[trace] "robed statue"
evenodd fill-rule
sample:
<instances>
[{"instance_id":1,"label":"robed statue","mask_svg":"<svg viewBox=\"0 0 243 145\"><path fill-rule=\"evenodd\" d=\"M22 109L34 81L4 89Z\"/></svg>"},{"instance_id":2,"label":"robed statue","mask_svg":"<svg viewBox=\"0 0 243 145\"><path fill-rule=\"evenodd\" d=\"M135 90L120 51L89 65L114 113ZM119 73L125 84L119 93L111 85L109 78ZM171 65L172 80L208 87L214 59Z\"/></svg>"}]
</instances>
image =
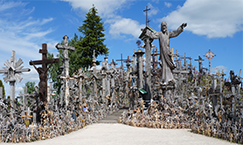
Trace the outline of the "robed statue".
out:
<instances>
[{"instance_id":1,"label":"robed statue","mask_svg":"<svg viewBox=\"0 0 243 145\"><path fill-rule=\"evenodd\" d=\"M161 62L160 63L160 64L162 68L162 83L165 85L170 84L174 84L175 82L172 72L173 69L177 67L176 66L172 58L172 55L170 47L170 39L179 35L187 25L187 23L183 23L183 24L179 26L177 30L169 31L167 29L167 24L164 20L161 24L161 31L157 32L155 32L147 31L146 35L152 39L159 39L160 52L160 56L159 58Z\"/></svg>"}]
</instances>

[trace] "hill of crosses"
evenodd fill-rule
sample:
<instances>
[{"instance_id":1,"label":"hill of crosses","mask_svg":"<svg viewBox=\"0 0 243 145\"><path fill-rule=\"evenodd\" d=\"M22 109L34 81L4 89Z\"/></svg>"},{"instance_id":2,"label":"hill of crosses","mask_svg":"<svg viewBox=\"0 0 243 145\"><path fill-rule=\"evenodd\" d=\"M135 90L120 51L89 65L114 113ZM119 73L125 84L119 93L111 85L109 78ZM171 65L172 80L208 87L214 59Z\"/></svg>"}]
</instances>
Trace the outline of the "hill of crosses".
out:
<instances>
[{"instance_id":1,"label":"hill of crosses","mask_svg":"<svg viewBox=\"0 0 243 145\"><path fill-rule=\"evenodd\" d=\"M0 142L10 142L14 143L31 142L39 140L44 140L67 134L71 132L76 131L94 123L117 111L122 108L125 110L118 119L117 122L136 127L158 128L165 129L191 129L192 132L226 140L238 143L243 143L243 98L242 77L236 75L232 69L230 72L230 80L226 80L224 72L211 73L211 61L208 68L203 68L204 57L210 60L216 55L210 50L203 57L194 58L180 55L169 47L169 39L183 34L183 30L188 25L185 23L181 24L176 31L168 31L166 22L161 22L161 31L157 32L148 26L143 29L139 38L144 42L144 46L137 40L138 47L133 54L129 55L126 59L122 58L115 61L121 61L121 67L116 67L117 64L113 59L109 65L107 56L105 56L100 70L96 65L95 51L93 51L93 64L91 68L87 69L80 68L71 76L69 76L69 64L68 51L72 51L76 48L69 46L66 34L63 38L64 45L57 44L55 48L63 50L64 54L63 61L57 58L49 59L47 57L48 49L46 44L42 44L42 49L38 50L42 58L39 60L29 60L30 68L34 67L38 73L40 81L38 85L35 89L34 93L27 93L27 88L24 88L23 93L15 95L15 83L22 80L21 74L30 70L21 66L24 62L20 59L17 61L14 50L12 56L4 64L5 67L0 72L5 76L4 81L9 82L11 94L9 98L3 96L1 87L0 91ZM57 77L61 80L61 91L59 95L53 87L52 83L48 83L47 72L58 61L63 62L62 71L62 75ZM159 51L151 44L154 39L158 39L159 43ZM198 61L198 68L192 65L192 61Z\"/></svg>"}]
</instances>

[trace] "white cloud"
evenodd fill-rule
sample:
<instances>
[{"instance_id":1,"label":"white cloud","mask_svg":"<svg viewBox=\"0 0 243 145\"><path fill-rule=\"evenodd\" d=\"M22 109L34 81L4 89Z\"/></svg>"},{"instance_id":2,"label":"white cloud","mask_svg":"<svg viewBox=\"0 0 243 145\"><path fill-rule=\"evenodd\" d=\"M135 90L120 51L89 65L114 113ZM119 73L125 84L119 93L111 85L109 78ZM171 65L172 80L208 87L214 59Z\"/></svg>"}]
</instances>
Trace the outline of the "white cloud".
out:
<instances>
[{"instance_id":1,"label":"white cloud","mask_svg":"<svg viewBox=\"0 0 243 145\"><path fill-rule=\"evenodd\" d=\"M152 15L156 15L159 11L160 10L156 7L153 7L151 3L148 3L148 8L150 8L150 10L148 12L148 16L151 17ZM145 13L144 12L144 14L145 14Z\"/></svg>"},{"instance_id":2,"label":"white cloud","mask_svg":"<svg viewBox=\"0 0 243 145\"><path fill-rule=\"evenodd\" d=\"M169 8L173 5L172 4L168 2L164 2L165 6Z\"/></svg>"},{"instance_id":3,"label":"white cloud","mask_svg":"<svg viewBox=\"0 0 243 145\"><path fill-rule=\"evenodd\" d=\"M187 22L188 24L186 30L190 31L195 34L200 35L205 35L209 38L226 37L231 37L237 32L243 30L243 17L242 10L243 0L232 0L234 1L226 0L221 0L223 1L215 0L187 0L182 7L178 7L178 9L172 12L167 16L158 21L167 21L169 28L176 29L181 23Z\"/></svg>"},{"instance_id":4,"label":"white cloud","mask_svg":"<svg viewBox=\"0 0 243 145\"><path fill-rule=\"evenodd\" d=\"M35 19L31 17L25 18L26 14L30 14L34 10L32 9L26 9L23 7L27 4L19 2L9 2L1 1L0 4L1 4L0 9L0 15L4 15L4 14L8 13L8 16L6 16L0 17L0 32L1 30L0 37L0 49L1 53L10 54L11 57L11 50L15 50L18 55L22 58L23 57L31 59L38 58L39 58L39 54L38 51L41 47L42 42L44 41L48 42L53 41L48 39L45 36L50 33L54 31L50 28L46 30L42 28L42 26L54 20L52 19L54 18ZM0 58L0 62L4 62L5 61ZM16 9L20 9L20 11L15 11Z\"/></svg>"},{"instance_id":5,"label":"white cloud","mask_svg":"<svg viewBox=\"0 0 243 145\"><path fill-rule=\"evenodd\" d=\"M211 73L215 73L213 74L220 72L220 74L223 70L224 73L228 71L228 68L224 66L220 65L222 66L217 66L211 69Z\"/></svg>"},{"instance_id":6,"label":"white cloud","mask_svg":"<svg viewBox=\"0 0 243 145\"><path fill-rule=\"evenodd\" d=\"M4 3L4 1L0 1L0 13L1 11L5 11L5 10L20 6L24 6L26 4L19 2L12 2Z\"/></svg>"},{"instance_id":7,"label":"white cloud","mask_svg":"<svg viewBox=\"0 0 243 145\"><path fill-rule=\"evenodd\" d=\"M127 36L132 36L135 38L137 38L141 32L141 28L142 28L146 27L144 25L140 25L138 21L133 20L129 18L122 18L121 16L115 15L118 11L128 7L130 3L134 0L118 0L120 1L112 0L92 0L86 1L82 0L76 1L78 0L62 0L68 2L69 2L71 6L75 9L79 9L87 14L88 10L92 7L92 3L98 9L98 13L102 18L106 19L104 23L109 24L109 33L113 36L117 38L123 38ZM149 13L149 15L153 15L157 14L158 10L159 9L155 8ZM150 3L151 7L153 6Z\"/></svg>"},{"instance_id":8,"label":"white cloud","mask_svg":"<svg viewBox=\"0 0 243 145\"><path fill-rule=\"evenodd\" d=\"M109 21L112 22L110 26L110 31L108 32L112 35L116 36L120 36L122 34L132 35L135 39L136 38L140 35L141 31L141 27L142 28L146 27L144 25L140 25L139 22L128 18L120 18L116 19L112 20L114 21Z\"/></svg>"},{"instance_id":9,"label":"white cloud","mask_svg":"<svg viewBox=\"0 0 243 145\"><path fill-rule=\"evenodd\" d=\"M127 8L127 2L132 0L87 0L62 0L68 2L69 2L74 9L80 9L86 12L91 8L93 4L98 9L98 13L103 17L113 17L115 15L116 11L121 9L126 6Z\"/></svg>"}]
</instances>

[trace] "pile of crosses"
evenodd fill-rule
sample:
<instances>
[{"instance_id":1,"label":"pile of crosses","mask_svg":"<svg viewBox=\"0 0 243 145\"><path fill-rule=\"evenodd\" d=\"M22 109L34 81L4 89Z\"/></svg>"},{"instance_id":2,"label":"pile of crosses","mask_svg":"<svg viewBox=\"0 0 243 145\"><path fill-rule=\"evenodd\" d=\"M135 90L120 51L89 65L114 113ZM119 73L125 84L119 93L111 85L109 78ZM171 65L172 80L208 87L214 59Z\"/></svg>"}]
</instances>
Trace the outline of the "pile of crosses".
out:
<instances>
[{"instance_id":1,"label":"pile of crosses","mask_svg":"<svg viewBox=\"0 0 243 145\"><path fill-rule=\"evenodd\" d=\"M69 63L68 52L76 49L68 45L67 41L68 37L66 35L63 37L64 41L64 45L57 44L56 49L64 49L63 67L62 65L63 72L60 77L62 80L61 95L55 95L56 91L52 87L52 82L47 87L47 71L51 68L53 63L59 62L59 59L47 59L47 45L42 43L42 49L38 50L42 55L42 60L30 61L29 64L34 66L38 73L40 81L39 86L35 88L35 92L31 94L27 93L27 88L25 87L20 95L15 98L15 82L23 80L20 73L30 71L30 69L22 69L23 60L16 61L14 50L9 63L8 59L4 64L5 65L4 70L0 70L6 77L4 79L5 82L10 82L11 89L10 98L6 98L0 93L0 142L11 142L15 143L22 142L29 142L39 140L43 140L63 135L82 128L90 124L94 123L126 105L128 103L128 99L126 91L129 90L128 83L128 79L123 72L124 67L116 68L114 60L109 65L107 56L102 63L102 67L99 71L96 67L96 61L95 50L93 53L93 66L87 70L79 69L76 73L69 77ZM2 88L0 88L0 92L2 93ZM37 65L41 65L41 67L37 67Z\"/></svg>"},{"instance_id":2,"label":"pile of crosses","mask_svg":"<svg viewBox=\"0 0 243 145\"><path fill-rule=\"evenodd\" d=\"M174 62L176 67L172 71L173 77L176 81L167 84L163 83L163 77L169 77L167 76L163 76L163 67L156 57L158 56L157 52L152 44L153 39L159 37L153 34L154 30L147 26L139 37L144 41L145 45L141 46L145 48L146 53L145 72L143 67L144 65L142 57L144 53L141 49L134 53L137 55L137 68L136 72L130 74L136 74L136 85L131 87L129 93L130 103L129 110L123 112L123 114L119 117L118 122L133 126L140 127L176 129L190 128L193 132L223 139L238 143L243 143L243 99L242 78L240 77L241 71L237 77L232 70L230 73L230 82L224 78L225 74L218 72L214 74L211 74L211 60L215 55L209 50L204 56L209 59L209 69L203 67L202 62L205 60L200 57L194 60L199 62L199 69L197 70L191 63L192 58L186 56L186 52L183 56L178 53L173 51L169 54ZM182 61L184 58L184 63L182 66ZM152 48L153 52L151 55L151 49ZM158 67L159 63L162 67ZM142 43L136 43L139 45Z\"/></svg>"},{"instance_id":3,"label":"pile of crosses","mask_svg":"<svg viewBox=\"0 0 243 145\"><path fill-rule=\"evenodd\" d=\"M64 45L57 44L55 48L64 50L62 73L60 77L62 86L60 95L54 95L55 91L52 87L52 82L47 87L47 72L52 66L52 64L61 61L58 59L47 59L47 45L43 44L39 52L42 54L42 60L34 61L30 61L30 65L33 65L39 75L40 82L34 93L28 95L26 87L15 99L15 81L21 81L20 73L28 71L30 69L22 69L22 60L16 61L14 50L10 62L6 60L4 70L0 70L5 76L4 81L10 83L10 98L5 98L0 93L0 136L1 142L27 142L51 138L66 134L92 124L123 107L128 105L129 109L124 111L118 122L133 126L140 127L176 129L190 128L193 132L221 138L236 142L243 143L243 131L242 126L243 120L242 87L240 73L237 77L231 70L230 77L230 82L224 79L225 74L219 72L212 75L210 71L202 67L203 58L194 59L199 62L199 69L193 66L190 57L180 55L172 50L171 54L176 67L172 72L175 82L166 84L162 83L162 68L158 58L159 53L151 41L145 41L145 46L141 46L138 42L139 49L125 59L122 58L115 61L122 61L120 67L116 67L117 64L114 60L108 65L108 56L105 57L100 70L96 67L96 55L94 50L93 55L93 66L87 70L80 69L73 75L69 77L69 64L68 51L75 51L74 47L68 46L68 38L65 34L64 38ZM205 56L210 59L213 56L210 50ZM145 52L139 48L146 48L146 60L143 56ZM126 69L123 65L124 61L126 64ZM43 65L37 68L36 65Z\"/></svg>"}]
</instances>

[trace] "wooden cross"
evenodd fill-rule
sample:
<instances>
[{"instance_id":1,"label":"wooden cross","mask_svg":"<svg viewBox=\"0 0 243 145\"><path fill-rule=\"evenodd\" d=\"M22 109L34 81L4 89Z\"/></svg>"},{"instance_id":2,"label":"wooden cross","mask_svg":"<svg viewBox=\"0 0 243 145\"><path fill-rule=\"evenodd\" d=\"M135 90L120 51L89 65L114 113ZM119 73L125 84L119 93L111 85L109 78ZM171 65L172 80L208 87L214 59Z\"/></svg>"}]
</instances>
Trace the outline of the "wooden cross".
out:
<instances>
[{"instance_id":1,"label":"wooden cross","mask_svg":"<svg viewBox=\"0 0 243 145\"><path fill-rule=\"evenodd\" d=\"M45 44L42 44L42 49L38 50L40 51L38 52L42 54L42 60L32 61L29 62L30 65L33 65L35 69L36 69L39 74L39 80L40 78L39 87L39 96L41 101L45 104L46 104L47 100L47 72L52 65L54 63L58 63L59 61L59 59L47 59L47 55L48 53L47 48L47 44L43 43ZM42 65L42 67L38 67L38 68L34 65ZM50 64L48 68L47 67L48 64Z\"/></svg>"},{"instance_id":2,"label":"wooden cross","mask_svg":"<svg viewBox=\"0 0 243 145\"><path fill-rule=\"evenodd\" d=\"M159 53L155 52L154 48L152 48L153 49L153 53L151 54L152 55L152 62L151 63L153 63L153 71L158 63L160 63L157 60L155 60L155 56L159 55ZM158 49L156 48L156 49ZM157 50L156 51L157 51Z\"/></svg>"},{"instance_id":3,"label":"wooden cross","mask_svg":"<svg viewBox=\"0 0 243 145\"><path fill-rule=\"evenodd\" d=\"M177 54L177 49L175 53L174 54L174 49L172 47L172 54L171 52L172 56L172 60L174 61L174 56L180 55L179 54L178 52Z\"/></svg>"},{"instance_id":4,"label":"wooden cross","mask_svg":"<svg viewBox=\"0 0 243 145\"><path fill-rule=\"evenodd\" d=\"M196 59L194 60L199 62L199 71L201 74L203 69L202 66L202 61L203 61L205 60L201 58L199 54L198 59Z\"/></svg>"},{"instance_id":5,"label":"wooden cross","mask_svg":"<svg viewBox=\"0 0 243 145\"><path fill-rule=\"evenodd\" d=\"M71 79L73 80L74 78L69 77L69 75L64 76L66 77L62 76L59 78L64 79L65 79L66 84L65 95L65 104L67 108L69 101L70 100L68 100L70 95L69 92L69 85L68 80ZM67 73L68 69L66 69L66 74L68 74L68 71Z\"/></svg>"},{"instance_id":6,"label":"wooden cross","mask_svg":"<svg viewBox=\"0 0 243 145\"><path fill-rule=\"evenodd\" d=\"M82 82L85 77L84 74L83 70L80 68L78 74L73 76L74 78L78 80L79 92L78 97L79 95L79 99L81 102L82 98Z\"/></svg>"},{"instance_id":7,"label":"wooden cross","mask_svg":"<svg viewBox=\"0 0 243 145\"><path fill-rule=\"evenodd\" d=\"M30 115L29 116L30 109L29 111L29 107L27 112L26 110L26 115L21 117L23 118L23 119L26 126L27 128L29 126L30 122L30 120L29 122L30 118L34 117Z\"/></svg>"}]
</instances>

